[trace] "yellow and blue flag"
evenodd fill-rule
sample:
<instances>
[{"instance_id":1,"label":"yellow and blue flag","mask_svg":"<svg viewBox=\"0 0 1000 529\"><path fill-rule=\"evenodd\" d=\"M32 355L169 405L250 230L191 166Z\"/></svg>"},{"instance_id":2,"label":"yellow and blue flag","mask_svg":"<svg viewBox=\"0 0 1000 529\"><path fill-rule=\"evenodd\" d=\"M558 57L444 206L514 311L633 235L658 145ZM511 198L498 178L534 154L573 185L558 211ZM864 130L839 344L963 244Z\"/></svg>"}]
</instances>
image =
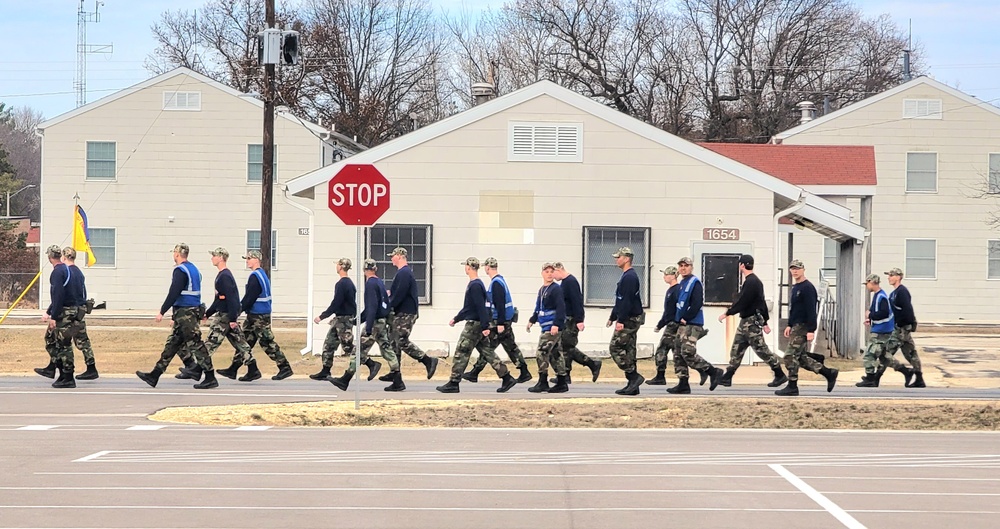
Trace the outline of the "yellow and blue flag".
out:
<instances>
[{"instance_id":1,"label":"yellow and blue flag","mask_svg":"<svg viewBox=\"0 0 1000 529\"><path fill-rule=\"evenodd\" d=\"M89 243L90 236L87 217L82 207L75 205L73 238L72 245L77 252L86 252L87 256L87 267L92 266L97 262Z\"/></svg>"}]
</instances>

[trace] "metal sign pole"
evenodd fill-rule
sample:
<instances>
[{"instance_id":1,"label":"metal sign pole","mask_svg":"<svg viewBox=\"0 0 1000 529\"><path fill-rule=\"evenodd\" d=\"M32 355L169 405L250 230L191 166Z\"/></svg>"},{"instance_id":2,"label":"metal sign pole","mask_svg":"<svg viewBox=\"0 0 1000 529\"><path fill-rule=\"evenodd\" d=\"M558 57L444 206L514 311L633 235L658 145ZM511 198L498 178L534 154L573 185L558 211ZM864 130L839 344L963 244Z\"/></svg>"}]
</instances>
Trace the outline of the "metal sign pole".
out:
<instances>
[{"instance_id":1,"label":"metal sign pole","mask_svg":"<svg viewBox=\"0 0 1000 529\"><path fill-rule=\"evenodd\" d=\"M362 269L364 268L362 258L362 227L358 225L357 229L356 242L357 258L355 266L357 274L356 295L356 313L355 352L355 358L356 368L354 376L355 382L355 409L358 410L360 406L360 389L361 379L360 374L361 366L360 357L362 345L361 339L363 326L362 317L362 302L361 291L363 284L363 274Z\"/></svg>"}]
</instances>

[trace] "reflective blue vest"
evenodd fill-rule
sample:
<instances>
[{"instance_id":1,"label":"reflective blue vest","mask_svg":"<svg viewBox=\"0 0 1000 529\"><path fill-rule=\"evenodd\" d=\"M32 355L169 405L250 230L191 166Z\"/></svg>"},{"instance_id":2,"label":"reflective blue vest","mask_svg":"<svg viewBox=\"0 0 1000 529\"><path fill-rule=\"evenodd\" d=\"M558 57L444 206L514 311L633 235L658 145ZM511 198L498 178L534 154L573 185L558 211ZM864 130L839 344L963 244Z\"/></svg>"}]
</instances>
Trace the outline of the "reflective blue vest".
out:
<instances>
[{"instance_id":1,"label":"reflective blue vest","mask_svg":"<svg viewBox=\"0 0 1000 529\"><path fill-rule=\"evenodd\" d=\"M893 333L895 326L891 304L884 290L880 290L874 296L870 310L870 314L874 314L879 305L880 301L883 300L889 311L889 315L884 319L877 320L871 319L871 331L875 333Z\"/></svg>"},{"instance_id":2,"label":"reflective blue vest","mask_svg":"<svg viewBox=\"0 0 1000 529\"><path fill-rule=\"evenodd\" d=\"M258 268L251 273L258 278L261 288L261 293L250 309L250 314L270 314L272 311L272 304L271 289L269 280L262 268Z\"/></svg>"},{"instance_id":3,"label":"reflective blue vest","mask_svg":"<svg viewBox=\"0 0 1000 529\"><path fill-rule=\"evenodd\" d=\"M540 288L536 302L535 311L537 314L537 320L543 333L549 332L551 328L555 323L555 319L557 311L555 308L545 310L543 306L546 296L551 285Z\"/></svg>"},{"instance_id":4,"label":"reflective blue vest","mask_svg":"<svg viewBox=\"0 0 1000 529\"><path fill-rule=\"evenodd\" d=\"M188 260L176 266L176 268L181 270L187 277L187 285L182 291L174 306L179 307L198 307L201 303L200 287L201 281L201 274L195 265Z\"/></svg>"},{"instance_id":5,"label":"reflective blue vest","mask_svg":"<svg viewBox=\"0 0 1000 529\"><path fill-rule=\"evenodd\" d=\"M494 306L492 302L492 290L494 283L498 282L503 286L505 294L505 321L510 322L514 314L514 306L509 288L501 275L497 275L493 277L487 290L486 305L491 311L493 319L498 319L498 314L497 307Z\"/></svg>"},{"instance_id":6,"label":"reflective blue vest","mask_svg":"<svg viewBox=\"0 0 1000 529\"><path fill-rule=\"evenodd\" d=\"M681 288L678 297L678 301L676 306L675 321L679 322L687 311L688 304L694 288L703 288L702 284L696 276L692 274L680 282ZM704 325L703 311L699 310L697 316L691 320L687 321L688 324L699 325Z\"/></svg>"}]
</instances>

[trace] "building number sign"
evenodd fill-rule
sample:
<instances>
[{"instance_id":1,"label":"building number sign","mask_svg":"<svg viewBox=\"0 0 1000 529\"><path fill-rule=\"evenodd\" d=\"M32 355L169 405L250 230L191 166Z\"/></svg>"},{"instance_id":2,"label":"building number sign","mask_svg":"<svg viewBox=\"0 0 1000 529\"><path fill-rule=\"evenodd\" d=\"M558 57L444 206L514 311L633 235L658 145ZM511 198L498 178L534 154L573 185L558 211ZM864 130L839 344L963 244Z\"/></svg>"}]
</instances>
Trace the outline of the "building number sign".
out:
<instances>
[{"instance_id":1,"label":"building number sign","mask_svg":"<svg viewBox=\"0 0 1000 529\"><path fill-rule=\"evenodd\" d=\"M703 228L703 240L710 241L736 241L740 240L740 230L735 228Z\"/></svg>"}]
</instances>

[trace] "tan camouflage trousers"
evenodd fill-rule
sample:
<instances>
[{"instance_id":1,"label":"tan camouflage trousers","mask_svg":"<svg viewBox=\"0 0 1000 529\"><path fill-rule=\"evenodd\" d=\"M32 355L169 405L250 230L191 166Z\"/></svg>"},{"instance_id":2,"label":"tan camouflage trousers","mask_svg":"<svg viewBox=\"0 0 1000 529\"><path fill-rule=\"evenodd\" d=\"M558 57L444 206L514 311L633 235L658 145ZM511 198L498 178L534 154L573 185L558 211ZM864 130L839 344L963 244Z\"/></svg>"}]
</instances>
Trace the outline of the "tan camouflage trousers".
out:
<instances>
[{"instance_id":1,"label":"tan camouflage trousers","mask_svg":"<svg viewBox=\"0 0 1000 529\"><path fill-rule=\"evenodd\" d=\"M914 371L918 372L922 372L921 362L916 349L911 333L914 329L915 325L907 325L902 327L896 326L887 345L887 355L893 356L896 350L901 350L904 357L910 364Z\"/></svg>"},{"instance_id":2,"label":"tan camouflage trousers","mask_svg":"<svg viewBox=\"0 0 1000 529\"><path fill-rule=\"evenodd\" d=\"M733 370L738 369L742 362L747 348L751 346L757 357L766 362L773 369L780 365L780 361L776 355L771 352L765 340L763 330L764 322L762 317L756 315L741 319L736 332L731 350L729 367Z\"/></svg>"},{"instance_id":3,"label":"tan camouflage trousers","mask_svg":"<svg viewBox=\"0 0 1000 529\"><path fill-rule=\"evenodd\" d=\"M679 326L679 322L668 322L662 330L662 334L654 354L654 360L657 371L665 371L668 363L668 356L672 349L675 349L677 330Z\"/></svg>"},{"instance_id":4,"label":"tan camouflage trousers","mask_svg":"<svg viewBox=\"0 0 1000 529\"><path fill-rule=\"evenodd\" d=\"M636 352L637 332L639 328L644 320L644 315L639 315L628 318L623 324L622 330L616 330L613 334L609 346L609 352L616 365L626 373L631 373L636 371Z\"/></svg>"},{"instance_id":5,"label":"tan camouflage trousers","mask_svg":"<svg viewBox=\"0 0 1000 529\"><path fill-rule=\"evenodd\" d=\"M490 347L496 352L499 347L502 346L512 364L522 367L527 365L526 361L516 342L513 331L513 328L509 321L505 327L503 333L499 333L497 328L496 321L492 321L490 329ZM474 365L474 369L481 371L486 365L486 360L480 355Z\"/></svg>"},{"instance_id":6,"label":"tan camouflage trousers","mask_svg":"<svg viewBox=\"0 0 1000 529\"><path fill-rule=\"evenodd\" d=\"M279 346L276 342L271 327L271 314L247 314L246 318L242 326L242 330L251 349L258 343L270 359L280 366L288 364L286 357L281 351ZM252 352L248 352L247 363L254 360Z\"/></svg>"},{"instance_id":7,"label":"tan camouflage trousers","mask_svg":"<svg viewBox=\"0 0 1000 529\"><path fill-rule=\"evenodd\" d=\"M543 373L548 373L550 365L554 368L556 375L566 375L567 371L566 364L560 350L560 333L553 335L549 332L543 331L539 338L537 349L536 360L540 379L544 379Z\"/></svg>"},{"instance_id":8,"label":"tan camouflage trousers","mask_svg":"<svg viewBox=\"0 0 1000 529\"><path fill-rule=\"evenodd\" d=\"M875 373L880 365L897 369L904 367L893 355L888 353L888 346L892 333L878 333L870 332L867 347L863 356L863 363L866 374L871 375Z\"/></svg>"},{"instance_id":9,"label":"tan camouflage trousers","mask_svg":"<svg viewBox=\"0 0 1000 529\"><path fill-rule=\"evenodd\" d=\"M409 339L414 325L418 318L418 314L397 314L391 313L388 321L390 328L390 337L392 341L397 358L401 359L402 352L418 361L422 361L427 355Z\"/></svg>"},{"instance_id":10,"label":"tan camouflage trousers","mask_svg":"<svg viewBox=\"0 0 1000 529\"><path fill-rule=\"evenodd\" d=\"M783 359L783 362L788 372L787 377L790 382L797 382L798 378L798 374L800 366L814 373L819 373L823 367L823 365L808 355L808 342L807 338L808 332L804 324L798 324L792 327L789 338L788 347Z\"/></svg>"},{"instance_id":11,"label":"tan camouflage trousers","mask_svg":"<svg viewBox=\"0 0 1000 529\"><path fill-rule=\"evenodd\" d=\"M72 343L81 351L87 366L95 366L95 360L91 342L88 334L85 321L79 321L79 330L72 339ZM45 345L50 357L54 357L54 352L55 339L50 340L50 335L47 331L46 336Z\"/></svg>"},{"instance_id":12,"label":"tan camouflage trousers","mask_svg":"<svg viewBox=\"0 0 1000 529\"><path fill-rule=\"evenodd\" d=\"M228 340L235 350L233 357L233 361L245 364L250 353L250 347L246 340L240 327L238 325L234 330L230 325L230 320L228 314L219 312L212 315L209 321L209 334L205 342L206 348L209 356L214 355L214 353L221 345L224 340Z\"/></svg>"},{"instance_id":13,"label":"tan camouflage trousers","mask_svg":"<svg viewBox=\"0 0 1000 529\"><path fill-rule=\"evenodd\" d=\"M674 372L678 378L689 378L689 368L700 372L714 367L697 353L697 341L705 335L703 326L697 325L679 325L674 346Z\"/></svg>"},{"instance_id":14,"label":"tan camouflage trousers","mask_svg":"<svg viewBox=\"0 0 1000 529\"><path fill-rule=\"evenodd\" d=\"M175 355L180 355L182 359L193 357L194 361L205 370L213 369L205 344L202 340L199 319L201 309L197 307L174 307L172 311L172 318L173 324L171 332L166 341L160 358L154 367L164 372Z\"/></svg>"},{"instance_id":15,"label":"tan camouflage trousers","mask_svg":"<svg viewBox=\"0 0 1000 529\"><path fill-rule=\"evenodd\" d=\"M366 363L369 357L368 353L375 344L378 344L381 352L381 356L387 361L391 372L396 372L400 370L399 360L396 356L390 336L389 327L388 322L386 318L379 318L374 322L372 333L367 335L363 335L361 339L361 349L360 354L362 363ZM356 367L356 358L352 355L349 371L353 373Z\"/></svg>"},{"instance_id":16,"label":"tan camouflage trousers","mask_svg":"<svg viewBox=\"0 0 1000 529\"><path fill-rule=\"evenodd\" d=\"M490 340L482 334L482 327L479 321L466 322L456 346L450 380L457 383L461 382L461 378L467 367L473 348L491 365L496 372L498 376L502 377L509 373L507 366L500 361L490 345Z\"/></svg>"},{"instance_id":17,"label":"tan camouflage trousers","mask_svg":"<svg viewBox=\"0 0 1000 529\"><path fill-rule=\"evenodd\" d=\"M323 367L328 369L333 366L334 357L338 348L342 347L346 355L351 356L354 352L354 327L356 323L356 318L352 316L336 316L330 322L330 328L325 339L322 352L322 363Z\"/></svg>"},{"instance_id":18,"label":"tan camouflage trousers","mask_svg":"<svg viewBox=\"0 0 1000 529\"><path fill-rule=\"evenodd\" d=\"M77 307L63 307L54 318L55 324L54 328L47 328L44 338L47 352L60 369L72 373L74 370L74 354L72 346L73 341L78 335L83 326L83 322L77 319Z\"/></svg>"}]
</instances>

